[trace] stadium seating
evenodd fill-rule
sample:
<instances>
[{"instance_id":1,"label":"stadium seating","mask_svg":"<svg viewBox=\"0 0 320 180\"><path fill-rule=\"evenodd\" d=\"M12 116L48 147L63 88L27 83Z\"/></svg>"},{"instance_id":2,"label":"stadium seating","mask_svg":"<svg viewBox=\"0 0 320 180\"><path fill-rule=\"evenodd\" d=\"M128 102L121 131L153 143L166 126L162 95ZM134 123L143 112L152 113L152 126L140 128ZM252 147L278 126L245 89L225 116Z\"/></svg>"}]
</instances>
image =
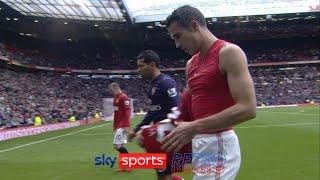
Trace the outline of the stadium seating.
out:
<instances>
[{"instance_id":1,"label":"stadium seating","mask_svg":"<svg viewBox=\"0 0 320 180\"><path fill-rule=\"evenodd\" d=\"M106 69L111 70L132 69L136 69L136 61L129 61L130 57L121 57L115 53L108 55L102 55L102 53L80 54L76 52L62 55L63 54L42 53L36 50L31 50L21 49L7 45L2 45L0 48L0 55L25 63L30 63L36 65L53 67L81 69ZM320 47L308 47L304 48L298 47L286 47L287 44L284 44L284 47L271 49L256 49L246 48L245 50L249 64L257 63L274 62L295 61L318 60L320 59ZM170 51L164 50L157 50L157 51L162 59L161 68L171 68L184 67L186 62L190 57L187 55L182 53L177 50Z\"/></svg>"},{"instance_id":2,"label":"stadium seating","mask_svg":"<svg viewBox=\"0 0 320 180\"><path fill-rule=\"evenodd\" d=\"M67 120L69 116L75 115L77 119L82 119L88 117L93 116L95 112L102 112L102 97L113 97L106 90L107 85L112 82L118 82L124 90L128 93L130 97L135 99L134 104L135 111L143 110L147 110L148 101L146 93L148 87L147 83L138 78L128 79L121 78L111 79L86 79L80 78L74 75L62 75L57 73L16 71L3 68L0 71L0 113L5 119L1 124L11 126L13 120L22 124L27 124L33 120L35 114L39 113L47 123ZM318 90L319 81L318 81L320 65L302 65L290 67L251 67L250 69L256 89L257 101L257 105L273 105L315 102L320 102L320 97ZM183 71L178 72L168 73L178 82L180 91L185 87L185 75Z\"/></svg>"}]
</instances>

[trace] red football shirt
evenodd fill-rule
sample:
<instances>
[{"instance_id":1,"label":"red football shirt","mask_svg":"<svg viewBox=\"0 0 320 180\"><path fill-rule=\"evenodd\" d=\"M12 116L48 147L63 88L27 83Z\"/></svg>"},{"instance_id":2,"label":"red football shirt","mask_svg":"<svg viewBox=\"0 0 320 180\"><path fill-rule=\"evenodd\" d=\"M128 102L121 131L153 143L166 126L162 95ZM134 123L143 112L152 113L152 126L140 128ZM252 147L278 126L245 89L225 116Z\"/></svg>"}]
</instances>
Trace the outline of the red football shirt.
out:
<instances>
[{"instance_id":1,"label":"red football shirt","mask_svg":"<svg viewBox=\"0 0 320 180\"><path fill-rule=\"evenodd\" d=\"M195 120L209 116L220 112L235 104L230 92L226 75L221 73L219 66L219 54L220 50L227 42L221 40L217 40L209 49L207 53L203 59L200 58L200 53L195 54L192 58L190 67L188 70L188 82L189 88L191 93L192 119Z\"/></svg>"},{"instance_id":2,"label":"red football shirt","mask_svg":"<svg viewBox=\"0 0 320 180\"><path fill-rule=\"evenodd\" d=\"M113 129L115 130L119 128L130 127L131 108L131 104L130 99L125 93L121 93L117 95L116 96L113 101L114 111L114 125Z\"/></svg>"}]
</instances>

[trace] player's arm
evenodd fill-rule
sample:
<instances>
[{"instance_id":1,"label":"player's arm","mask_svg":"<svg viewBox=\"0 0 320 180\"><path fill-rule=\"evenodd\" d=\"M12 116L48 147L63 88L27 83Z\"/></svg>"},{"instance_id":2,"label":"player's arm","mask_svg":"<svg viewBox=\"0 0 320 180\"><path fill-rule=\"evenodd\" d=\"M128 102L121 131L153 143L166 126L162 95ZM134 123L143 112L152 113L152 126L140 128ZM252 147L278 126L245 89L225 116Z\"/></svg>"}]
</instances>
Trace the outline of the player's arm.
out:
<instances>
[{"instance_id":1,"label":"player's arm","mask_svg":"<svg viewBox=\"0 0 320 180\"><path fill-rule=\"evenodd\" d=\"M123 104L123 109L124 107L123 112L124 112L123 116L124 116L123 118L129 121L131 117L131 105L130 98L124 98L122 102Z\"/></svg>"},{"instance_id":2,"label":"player's arm","mask_svg":"<svg viewBox=\"0 0 320 180\"><path fill-rule=\"evenodd\" d=\"M137 125L136 126L135 130L134 128L134 133L138 132L141 128L143 126L151 124L153 116L154 116L152 111L149 110L148 112L142 121Z\"/></svg>"},{"instance_id":3,"label":"player's arm","mask_svg":"<svg viewBox=\"0 0 320 180\"><path fill-rule=\"evenodd\" d=\"M178 91L176 82L172 79L170 79L162 84L163 90L168 99L167 104L170 107L178 107L180 104L180 98L179 91Z\"/></svg>"},{"instance_id":4,"label":"player's arm","mask_svg":"<svg viewBox=\"0 0 320 180\"><path fill-rule=\"evenodd\" d=\"M139 131L141 135L141 127L147 125L151 124L153 117L154 116L152 111L149 110L148 112L142 121L137 125L136 126L134 130L132 131L131 129L129 132L128 138L130 142L134 137L136 137L138 133L138 135L138 141L142 141L140 136L139 135ZM140 137L140 140L139 138Z\"/></svg>"},{"instance_id":5,"label":"player's arm","mask_svg":"<svg viewBox=\"0 0 320 180\"><path fill-rule=\"evenodd\" d=\"M122 109L123 115L122 113L123 119L124 121L122 122L124 127L125 127L124 130L128 133L129 133L130 127L131 110L131 105L130 98L128 97L126 97L122 99L122 102L121 100L123 111Z\"/></svg>"}]
</instances>

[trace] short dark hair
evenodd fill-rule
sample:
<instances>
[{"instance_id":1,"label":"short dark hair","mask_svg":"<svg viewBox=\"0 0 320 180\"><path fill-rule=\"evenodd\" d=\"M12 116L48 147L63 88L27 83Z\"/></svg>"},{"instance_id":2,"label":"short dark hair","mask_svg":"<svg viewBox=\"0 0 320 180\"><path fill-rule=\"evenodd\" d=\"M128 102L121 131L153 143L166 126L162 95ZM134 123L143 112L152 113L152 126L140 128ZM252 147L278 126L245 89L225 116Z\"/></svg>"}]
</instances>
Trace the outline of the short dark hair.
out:
<instances>
[{"instance_id":1,"label":"short dark hair","mask_svg":"<svg viewBox=\"0 0 320 180\"><path fill-rule=\"evenodd\" d=\"M160 58L159 56L155 51L151 50L145 50L141 52L136 58L137 60L142 59L143 59L144 63L149 63L154 62L157 68L158 67L159 69L160 63Z\"/></svg>"},{"instance_id":2,"label":"short dark hair","mask_svg":"<svg viewBox=\"0 0 320 180\"><path fill-rule=\"evenodd\" d=\"M169 27L172 23L176 22L181 26L187 28L190 26L190 22L194 20L198 22L201 26L207 26L205 18L201 11L189 5L184 5L174 10L171 15L168 16L166 20L166 27L169 28Z\"/></svg>"}]
</instances>

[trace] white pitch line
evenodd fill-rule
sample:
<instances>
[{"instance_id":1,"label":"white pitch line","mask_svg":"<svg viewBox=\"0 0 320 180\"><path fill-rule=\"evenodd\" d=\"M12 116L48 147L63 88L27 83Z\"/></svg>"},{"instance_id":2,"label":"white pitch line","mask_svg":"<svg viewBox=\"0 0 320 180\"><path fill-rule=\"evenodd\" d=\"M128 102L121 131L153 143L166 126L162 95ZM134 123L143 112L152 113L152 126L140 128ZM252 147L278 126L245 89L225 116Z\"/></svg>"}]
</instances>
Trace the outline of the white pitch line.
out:
<instances>
[{"instance_id":1,"label":"white pitch line","mask_svg":"<svg viewBox=\"0 0 320 180\"><path fill-rule=\"evenodd\" d=\"M80 134L76 134L79 135L110 135L115 133L92 133L94 134L86 133L82 133Z\"/></svg>"},{"instance_id":2,"label":"white pitch line","mask_svg":"<svg viewBox=\"0 0 320 180\"><path fill-rule=\"evenodd\" d=\"M320 123L293 123L291 124L284 124L270 125L266 125L250 126L244 126L236 127L236 129L239 128L239 129L242 128L257 128L272 127L281 127L285 126L284 127L288 126L292 126L307 125L319 125Z\"/></svg>"},{"instance_id":3,"label":"white pitch line","mask_svg":"<svg viewBox=\"0 0 320 180\"><path fill-rule=\"evenodd\" d=\"M235 128L256 128L271 127L276 127L291 126L307 125L319 125L320 123L292 123L288 124L273 124L265 125L249 126L240 126ZM106 135L115 134L113 133L92 133L94 134L86 133L80 133L82 134L77 134L80 135Z\"/></svg>"},{"instance_id":4,"label":"white pitch line","mask_svg":"<svg viewBox=\"0 0 320 180\"><path fill-rule=\"evenodd\" d=\"M65 134L49 138L33 142L22 145L21 145L14 147L6 149L0 150L0 154L1 153L24 147L36 144L43 142L45 142L51 140L56 139L67 136L81 132L86 131L100 127L112 124L113 123L107 123L109 124L104 124L100 125L85 129L80 130Z\"/></svg>"},{"instance_id":5,"label":"white pitch line","mask_svg":"<svg viewBox=\"0 0 320 180\"><path fill-rule=\"evenodd\" d=\"M286 114L301 115L306 115L317 116L315 115L320 116L320 114L307 113L299 112L279 112L265 111L256 111L260 113L260 112L273 113Z\"/></svg>"}]
</instances>

